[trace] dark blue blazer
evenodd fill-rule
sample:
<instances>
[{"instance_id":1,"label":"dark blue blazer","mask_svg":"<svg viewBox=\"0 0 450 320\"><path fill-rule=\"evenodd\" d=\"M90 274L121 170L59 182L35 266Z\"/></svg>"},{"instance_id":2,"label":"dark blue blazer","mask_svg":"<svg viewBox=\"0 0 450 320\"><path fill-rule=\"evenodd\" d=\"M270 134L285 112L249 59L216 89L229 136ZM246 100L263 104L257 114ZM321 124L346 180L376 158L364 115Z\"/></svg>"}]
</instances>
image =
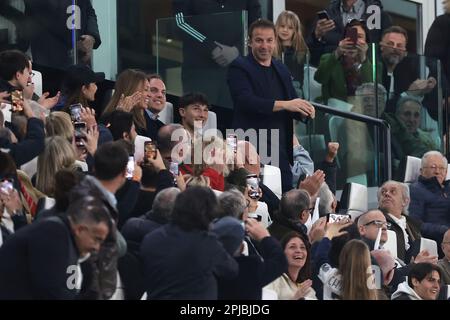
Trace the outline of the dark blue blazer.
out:
<instances>
[{"instance_id":1,"label":"dark blue blazer","mask_svg":"<svg viewBox=\"0 0 450 320\"><path fill-rule=\"evenodd\" d=\"M230 92L234 105L234 112L232 124L233 129L243 129L244 131L250 129L255 129L258 134L258 129L276 129L280 130L280 139L274 143L279 145L279 154L280 168L282 172L288 174L288 170L290 171L289 163L293 162L293 145L292 141L293 133L293 118L302 120L301 115L297 113L293 113L285 111L273 112L275 100L272 96L270 88L272 86L264 71L259 65L251 53L245 57L239 57L230 65L227 79ZM291 100L298 97L292 84L292 77L287 67L278 60L272 59L272 65L281 82L283 90L284 96L283 100ZM267 150L271 150L271 136L269 132L267 134ZM259 146L257 151L261 152Z\"/></svg>"}]
</instances>

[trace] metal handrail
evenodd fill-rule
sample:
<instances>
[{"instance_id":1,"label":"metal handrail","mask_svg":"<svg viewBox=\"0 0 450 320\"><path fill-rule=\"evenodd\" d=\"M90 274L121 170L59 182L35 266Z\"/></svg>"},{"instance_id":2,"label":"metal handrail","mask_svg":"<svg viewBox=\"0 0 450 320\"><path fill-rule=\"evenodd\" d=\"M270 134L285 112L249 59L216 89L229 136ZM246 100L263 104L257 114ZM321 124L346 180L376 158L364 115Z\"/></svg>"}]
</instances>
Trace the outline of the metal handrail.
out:
<instances>
[{"instance_id":1,"label":"metal handrail","mask_svg":"<svg viewBox=\"0 0 450 320\"><path fill-rule=\"evenodd\" d=\"M361 122L368 123L380 128L382 140L381 141L381 148L383 152L384 164L385 162L386 166L383 171L384 175L382 178L384 182L392 179L391 147L391 132L389 123L385 120L376 118L361 114L339 110L316 102L311 102L312 105L318 110L322 112Z\"/></svg>"}]
</instances>

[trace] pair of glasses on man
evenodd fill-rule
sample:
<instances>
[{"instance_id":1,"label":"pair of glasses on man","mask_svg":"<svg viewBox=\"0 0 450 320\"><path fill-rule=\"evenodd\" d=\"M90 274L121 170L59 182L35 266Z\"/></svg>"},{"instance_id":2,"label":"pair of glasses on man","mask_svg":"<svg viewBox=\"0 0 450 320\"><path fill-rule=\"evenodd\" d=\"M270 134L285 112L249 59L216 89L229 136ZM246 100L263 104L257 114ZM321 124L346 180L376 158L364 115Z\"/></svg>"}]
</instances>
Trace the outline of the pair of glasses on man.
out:
<instances>
[{"instance_id":1,"label":"pair of glasses on man","mask_svg":"<svg viewBox=\"0 0 450 320\"><path fill-rule=\"evenodd\" d=\"M369 222L363 225L365 226L374 225L378 227L379 228L386 227L388 230L391 226L391 224L390 222L386 222L378 220L374 220Z\"/></svg>"}]
</instances>

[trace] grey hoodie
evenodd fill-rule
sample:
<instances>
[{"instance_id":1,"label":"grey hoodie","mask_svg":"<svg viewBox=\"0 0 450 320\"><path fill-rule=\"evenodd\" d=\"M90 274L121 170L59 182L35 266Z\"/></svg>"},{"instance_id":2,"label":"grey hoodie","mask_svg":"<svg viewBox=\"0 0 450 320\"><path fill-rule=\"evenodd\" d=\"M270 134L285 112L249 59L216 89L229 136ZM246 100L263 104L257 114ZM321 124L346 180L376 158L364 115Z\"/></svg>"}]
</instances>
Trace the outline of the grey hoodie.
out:
<instances>
[{"instance_id":1,"label":"grey hoodie","mask_svg":"<svg viewBox=\"0 0 450 320\"><path fill-rule=\"evenodd\" d=\"M424 300L419 296L418 296L416 292L408 285L407 281L404 282L399 284L399 285L396 291L392 294L391 299L392 300Z\"/></svg>"}]
</instances>

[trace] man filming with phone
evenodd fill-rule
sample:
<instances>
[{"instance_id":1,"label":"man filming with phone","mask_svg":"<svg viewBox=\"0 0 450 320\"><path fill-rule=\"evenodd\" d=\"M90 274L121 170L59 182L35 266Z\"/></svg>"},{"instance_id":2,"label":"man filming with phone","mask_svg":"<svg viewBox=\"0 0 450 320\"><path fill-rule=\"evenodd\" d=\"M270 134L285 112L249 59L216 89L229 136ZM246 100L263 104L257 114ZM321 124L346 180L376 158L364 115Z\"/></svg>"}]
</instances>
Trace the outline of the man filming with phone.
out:
<instances>
[{"instance_id":1,"label":"man filming with phone","mask_svg":"<svg viewBox=\"0 0 450 320\"><path fill-rule=\"evenodd\" d=\"M23 91L31 80L32 74L29 59L26 55L17 50L7 50L0 53L0 92L3 92L2 97L3 100L9 100L5 108L1 108L6 120L5 125L14 131L11 120L17 114L23 114L27 119L27 129L25 137L17 143L12 143L9 139L0 138L0 148L9 153L13 158L17 166L24 164L36 157L43 151L45 146L44 141L45 138L44 125L42 120L34 117L33 113L26 99L23 99ZM12 116L6 117L8 113ZM4 92L8 92L7 96Z\"/></svg>"}]
</instances>

